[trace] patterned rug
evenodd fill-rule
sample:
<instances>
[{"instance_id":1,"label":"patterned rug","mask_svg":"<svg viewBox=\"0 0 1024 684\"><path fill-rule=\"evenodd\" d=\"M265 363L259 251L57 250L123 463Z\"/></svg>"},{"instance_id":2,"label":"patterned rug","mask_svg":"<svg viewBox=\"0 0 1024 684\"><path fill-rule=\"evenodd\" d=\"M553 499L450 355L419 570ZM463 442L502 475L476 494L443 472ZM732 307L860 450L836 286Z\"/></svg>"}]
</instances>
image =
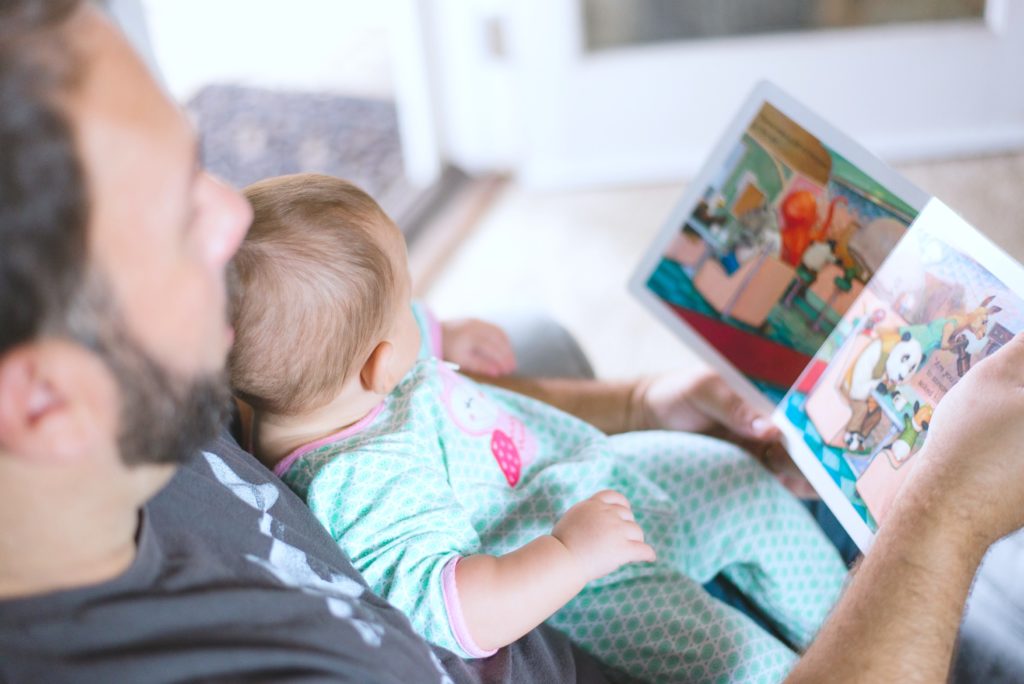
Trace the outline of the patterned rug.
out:
<instances>
[{"instance_id":1,"label":"patterned rug","mask_svg":"<svg viewBox=\"0 0 1024 684\"><path fill-rule=\"evenodd\" d=\"M233 85L213 85L203 88L185 107L194 118L200 134L202 154L208 169L239 188L269 176L301 172L320 172L345 178L357 184L381 202L385 209L402 203L403 198L394 196L406 191L395 103L320 93L280 92Z\"/></svg>"}]
</instances>

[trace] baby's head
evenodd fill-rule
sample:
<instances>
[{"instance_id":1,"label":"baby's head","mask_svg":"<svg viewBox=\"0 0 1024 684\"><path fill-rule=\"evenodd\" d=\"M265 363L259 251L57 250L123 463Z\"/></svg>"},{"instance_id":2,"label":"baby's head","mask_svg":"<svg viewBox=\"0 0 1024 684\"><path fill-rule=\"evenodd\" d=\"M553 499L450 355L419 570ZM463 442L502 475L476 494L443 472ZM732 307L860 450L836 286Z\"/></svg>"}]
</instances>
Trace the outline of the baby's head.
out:
<instances>
[{"instance_id":1,"label":"baby's head","mask_svg":"<svg viewBox=\"0 0 1024 684\"><path fill-rule=\"evenodd\" d=\"M267 179L247 187L244 192L254 209L254 223L233 261L232 318L236 337L228 363L233 392L259 412L281 416L300 416L317 410L340 398L363 404L388 393L413 365L419 348L419 333L410 305L410 284L404 237L371 196L346 181L318 174L298 174Z\"/></svg>"}]
</instances>

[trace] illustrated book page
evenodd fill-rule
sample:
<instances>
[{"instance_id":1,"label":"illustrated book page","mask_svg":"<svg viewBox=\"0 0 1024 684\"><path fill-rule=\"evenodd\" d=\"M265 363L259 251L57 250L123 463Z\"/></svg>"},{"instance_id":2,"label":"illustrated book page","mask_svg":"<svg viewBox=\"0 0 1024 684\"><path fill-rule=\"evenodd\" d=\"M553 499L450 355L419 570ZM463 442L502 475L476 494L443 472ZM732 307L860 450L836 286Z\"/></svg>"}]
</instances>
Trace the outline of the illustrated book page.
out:
<instances>
[{"instance_id":1,"label":"illustrated book page","mask_svg":"<svg viewBox=\"0 0 1024 684\"><path fill-rule=\"evenodd\" d=\"M772 416L785 435L787 448L802 471L862 550L867 550L879 525L883 524L898 490L916 464L915 456L926 441L932 413L945 394L973 366L1002 346L1024 327L1024 268L939 201L933 199L856 297Z\"/></svg>"},{"instance_id":2,"label":"illustrated book page","mask_svg":"<svg viewBox=\"0 0 1024 684\"><path fill-rule=\"evenodd\" d=\"M769 414L814 357L929 198L862 148L770 83L763 83L754 90L720 140L709 161L677 205L631 279L630 288L643 304L699 353L757 408Z\"/></svg>"}]
</instances>

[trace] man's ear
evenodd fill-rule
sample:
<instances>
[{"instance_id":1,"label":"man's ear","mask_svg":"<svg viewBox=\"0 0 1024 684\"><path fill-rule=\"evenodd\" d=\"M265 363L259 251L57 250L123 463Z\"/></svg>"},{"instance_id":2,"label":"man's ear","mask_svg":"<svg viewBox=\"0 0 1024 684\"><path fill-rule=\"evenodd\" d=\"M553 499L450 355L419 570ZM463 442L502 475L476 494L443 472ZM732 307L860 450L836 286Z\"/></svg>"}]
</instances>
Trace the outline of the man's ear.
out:
<instances>
[{"instance_id":1,"label":"man's ear","mask_svg":"<svg viewBox=\"0 0 1024 684\"><path fill-rule=\"evenodd\" d=\"M360 379L362 387L366 390L383 396L388 393L394 384L394 380L392 371L394 348L390 342L385 340L379 343L372 352L360 372Z\"/></svg>"},{"instance_id":2,"label":"man's ear","mask_svg":"<svg viewBox=\"0 0 1024 684\"><path fill-rule=\"evenodd\" d=\"M112 442L116 428L116 394L112 379L101 363L86 351L72 344L39 342L21 346L0 357L0 448L9 455L28 461L56 463L67 463L94 451L103 442Z\"/></svg>"}]
</instances>

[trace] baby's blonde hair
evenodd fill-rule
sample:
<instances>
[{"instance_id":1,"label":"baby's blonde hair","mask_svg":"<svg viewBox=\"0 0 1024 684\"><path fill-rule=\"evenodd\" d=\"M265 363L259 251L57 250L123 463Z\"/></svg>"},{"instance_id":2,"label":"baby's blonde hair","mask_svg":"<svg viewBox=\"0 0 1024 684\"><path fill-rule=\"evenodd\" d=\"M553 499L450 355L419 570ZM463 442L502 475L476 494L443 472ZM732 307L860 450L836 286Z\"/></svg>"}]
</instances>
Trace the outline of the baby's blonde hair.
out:
<instances>
[{"instance_id":1,"label":"baby's blonde hair","mask_svg":"<svg viewBox=\"0 0 1024 684\"><path fill-rule=\"evenodd\" d=\"M330 400L352 373L356 372L386 332L395 307L395 272L381 239L388 229L396 230L387 215L368 194L347 181L319 174L297 174L266 179L249 186L243 191L255 210L252 227L232 262L231 313L236 338L227 363L233 392L256 409L280 415L293 415L318 408Z\"/></svg>"}]
</instances>

